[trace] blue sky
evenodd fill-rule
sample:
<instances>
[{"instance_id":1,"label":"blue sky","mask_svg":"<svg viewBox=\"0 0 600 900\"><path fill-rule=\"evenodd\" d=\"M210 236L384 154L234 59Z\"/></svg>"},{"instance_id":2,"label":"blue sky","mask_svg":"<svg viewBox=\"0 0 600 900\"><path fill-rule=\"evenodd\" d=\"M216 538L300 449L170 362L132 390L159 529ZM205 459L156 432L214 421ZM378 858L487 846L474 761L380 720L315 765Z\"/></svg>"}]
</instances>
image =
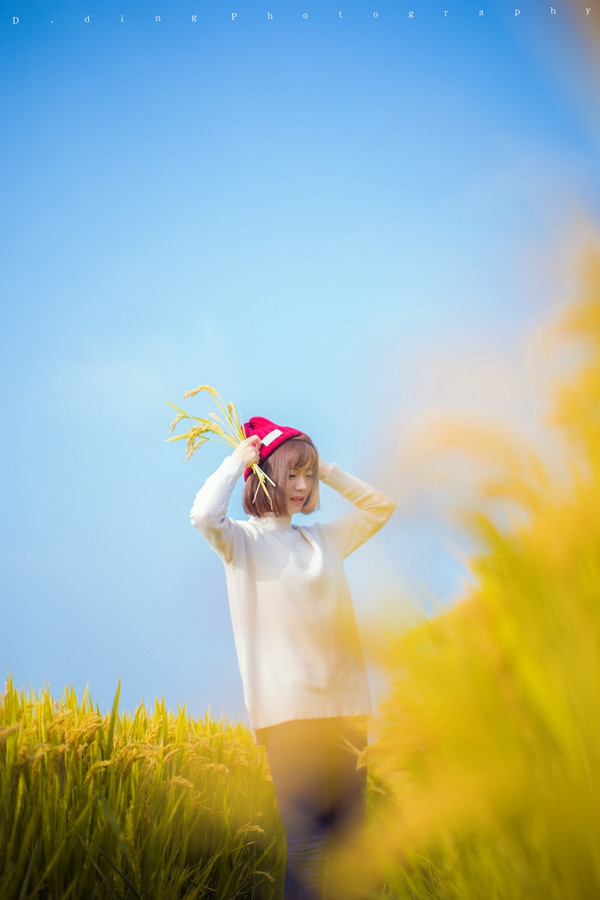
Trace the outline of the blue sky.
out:
<instances>
[{"instance_id":1,"label":"blue sky","mask_svg":"<svg viewBox=\"0 0 600 900\"><path fill-rule=\"evenodd\" d=\"M483 17L447 2L401 6L395 3L205 2L41 3L12 1L1 5L3 210L1 289L3 298L2 583L1 669L23 685L84 688L105 708L122 676L124 707L163 694L169 705L244 717L220 562L190 527L187 516L195 492L220 459L221 447L207 447L185 464L181 445L165 444L171 413L163 402L202 382L211 383L247 417L256 413L311 432L325 457L387 488L400 507L393 523L348 563L360 617L368 619L381 592L433 608L455 598L466 575L446 537L434 491L424 500L398 462L398 445L414 417L433 408L496 409L516 420L524 416L518 363L526 335L556 306L565 283L560 253L583 207L593 216L599 207L598 136L593 110L596 75L562 7L555 18L529 4L485 4ZM324 492L320 516L336 515L341 506ZM448 529L460 551L461 533Z\"/></svg>"}]
</instances>

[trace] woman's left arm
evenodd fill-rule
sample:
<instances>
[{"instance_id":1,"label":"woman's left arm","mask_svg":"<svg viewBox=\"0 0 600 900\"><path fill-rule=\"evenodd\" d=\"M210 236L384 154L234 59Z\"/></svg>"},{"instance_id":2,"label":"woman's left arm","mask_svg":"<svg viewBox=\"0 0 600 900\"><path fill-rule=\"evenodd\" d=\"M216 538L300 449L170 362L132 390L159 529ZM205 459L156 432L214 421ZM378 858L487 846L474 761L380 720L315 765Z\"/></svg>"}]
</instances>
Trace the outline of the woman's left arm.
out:
<instances>
[{"instance_id":1,"label":"woman's left arm","mask_svg":"<svg viewBox=\"0 0 600 900\"><path fill-rule=\"evenodd\" d=\"M388 521L395 509L395 503L380 491L341 469L336 464L328 465L319 460L319 477L323 483L331 487L353 504L355 509L345 516L323 526L329 537L339 548L343 556L347 556L373 535Z\"/></svg>"}]
</instances>

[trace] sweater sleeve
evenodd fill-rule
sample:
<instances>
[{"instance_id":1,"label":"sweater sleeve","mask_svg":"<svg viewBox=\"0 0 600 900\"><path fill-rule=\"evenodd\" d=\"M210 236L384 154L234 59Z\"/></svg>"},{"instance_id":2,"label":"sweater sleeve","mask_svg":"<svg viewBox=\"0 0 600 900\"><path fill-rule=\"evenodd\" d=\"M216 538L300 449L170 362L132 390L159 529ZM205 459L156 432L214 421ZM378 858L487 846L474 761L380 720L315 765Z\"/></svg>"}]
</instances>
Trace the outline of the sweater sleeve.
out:
<instances>
[{"instance_id":1,"label":"sweater sleeve","mask_svg":"<svg viewBox=\"0 0 600 900\"><path fill-rule=\"evenodd\" d=\"M384 494L357 478L347 473L334 464L323 482L331 487L352 503L356 508L349 513L324 526L329 539L337 546L342 555L346 557L377 532L390 518L395 508L395 503Z\"/></svg>"},{"instance_id":2,"label":"sweater sleeve","mask_svg":"<svg viewBox=\"0 0 600 900\"><path fill-rule=\"evenodd\" d=\"M208 478L196 496L190 514L191 524L198 530L217 553L226 562L230 562L234 557L237 544L241 537L239 533L240 526L226 515L230 498L236 483L244 468L244 463L233 456L228 456L212 476Z\"/></svg>"}]
</instances>

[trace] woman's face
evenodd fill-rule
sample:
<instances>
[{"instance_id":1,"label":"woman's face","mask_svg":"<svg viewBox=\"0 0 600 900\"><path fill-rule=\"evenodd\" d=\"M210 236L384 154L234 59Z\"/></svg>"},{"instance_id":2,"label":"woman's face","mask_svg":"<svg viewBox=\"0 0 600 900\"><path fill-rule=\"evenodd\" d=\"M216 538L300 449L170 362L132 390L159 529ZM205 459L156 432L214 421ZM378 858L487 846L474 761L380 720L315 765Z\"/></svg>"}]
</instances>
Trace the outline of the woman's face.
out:
<instances>
[{"instance_id":1,"label":"woman's face","mask_svg":"<svg viewBox=\"0 0 600 900\"><path fill-rule=\"evenodd\" d=\"M291 468L288 475L285 495L287 514L291 516L301 510L310 495L314 482L315 477L317 477L314 466L308 464L301 467Z\"/></svg>"}]
</instances>

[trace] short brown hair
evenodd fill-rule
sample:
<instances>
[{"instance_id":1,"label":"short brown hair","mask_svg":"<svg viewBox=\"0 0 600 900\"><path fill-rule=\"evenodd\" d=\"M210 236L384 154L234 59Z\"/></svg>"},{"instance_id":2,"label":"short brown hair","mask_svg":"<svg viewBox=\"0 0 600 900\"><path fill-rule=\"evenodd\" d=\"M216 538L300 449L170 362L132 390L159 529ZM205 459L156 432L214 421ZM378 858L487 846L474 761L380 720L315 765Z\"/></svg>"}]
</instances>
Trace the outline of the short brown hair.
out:
<instances>
[{"instance_id":1,"label":"short brown hair","mask_svg":"<svg viewBox=\"0 0 600 900\"><path fill-rule=\"evenodd\" d=\"M306 501L300 511L306 514L312 512L317 508L319 500L318 457L317 449L308 436L298 436L286 440L265 459L261 466L264 472L275 482L274 486L267 482L267 486L272 502L272 507L254 472L251 472L246 481L243 496L243 509L250 515L261 517L273 512L277 516L288 516L285 498L285 488L290 470L308 465L314 467L314 478L312 487Z\"/></svg>"}]
</instances>

